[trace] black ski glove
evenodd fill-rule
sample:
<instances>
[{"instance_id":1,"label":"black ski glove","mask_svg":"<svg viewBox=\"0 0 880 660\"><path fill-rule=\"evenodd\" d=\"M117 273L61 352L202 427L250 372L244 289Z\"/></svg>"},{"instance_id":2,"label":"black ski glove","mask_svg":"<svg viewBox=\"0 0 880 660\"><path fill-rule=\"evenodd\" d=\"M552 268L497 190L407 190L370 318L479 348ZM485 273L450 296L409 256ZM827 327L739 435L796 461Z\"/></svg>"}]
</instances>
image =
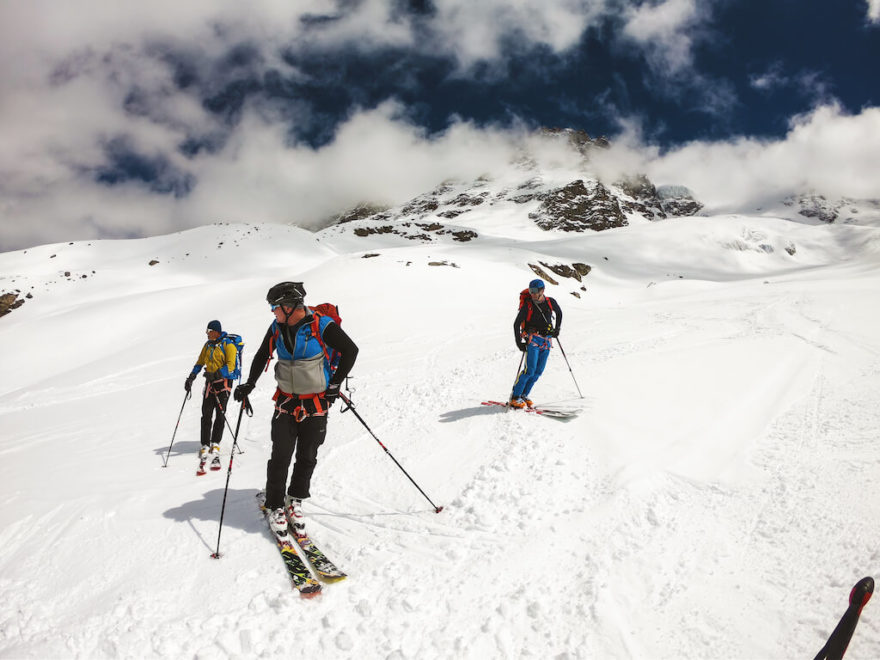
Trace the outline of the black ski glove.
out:
<instances>
[{"instance_id":1,"label":"black ski glove","mask_svg":"<svg viewBox=\"0 0 880 660\"><path fill-rule=\"evenodd\" d=\"M559 330L558 329L554 329L553 331L552 329L548 336L552 338L558 338L559 334Z\"/></svg>"},{"instance_id":2,"label":"black ski glove","mask_svg":"<svg viewBox=\"0 0 880 660\"><path fill-rule=\"evenodd\" d=\"M527 346L528 346L527 342L517 342L517 347L521 352L525 352L527 350Z\"/></svg>"},{"instance_id":3,"label":"black ski glove","mask_svg":"<svg viewBox=\"0 0 880 660\"><path fill-rule=\"evenodd\" d=\"M324 399L328 409L332 406L339 397L340 389L340 384L336 383L337 384L330 384L324 393Z\"/></svg>"},{"instance_id":4,"label":"black ski glove","mask_svg":"<svg viewBox=\"0 0 880 660\"><path fill-rule=\"evenodd\" d=\"M236 387L233 396L236 401L242 401L248 397L255 387L255 385L250 383L243 383Z\"/></svg>"},{"instance_id":5,"label":"black ski glove","mask_svg":"<svg viewBox=\"0 0 880 660\"><path fill-rule=\"evenodd\" d=\"M187 378L185 382L185 391L190 393L192 385L196 377L196 374L192 373L187 377Z\"/></svg>"}]
</instances>

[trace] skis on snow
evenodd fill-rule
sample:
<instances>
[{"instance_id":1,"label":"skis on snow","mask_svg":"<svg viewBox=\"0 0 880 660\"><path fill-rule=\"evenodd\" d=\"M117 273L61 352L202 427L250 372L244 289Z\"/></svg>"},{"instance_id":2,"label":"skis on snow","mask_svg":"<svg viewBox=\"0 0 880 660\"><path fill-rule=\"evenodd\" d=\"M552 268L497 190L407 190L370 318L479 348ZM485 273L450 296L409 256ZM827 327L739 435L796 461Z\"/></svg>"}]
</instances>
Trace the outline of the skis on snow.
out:
<instances>
[{"instance_id":1,"label":"skis on snow","mask_svg":"<svg viewBox=\"0 0 880 660\"><path fill-rule=\"evenodd\" d=\"M534 407L516 408L511 408L507 402L493 401L490 400L481 402L482 405L502 407L511 410L519 411L561 419L569 419L575 417L580 413L580 409L574 408L559 408L539 405Z\"/></svg>"},{"instance_id":2,"label":"skis on snow","mask_svg":"<svg viewBox=\"0 0 880 660\"><path fill-rule=\"evenodd\" d=\"M348 576L334 565L315 544L313 540L307 535L297 537L294 533L293 526L288 524L288 532L286 536L281 537L270 531L278 546L289 575L293 584L303 598L311 598L319 594L322 589L322 584L312 575L313 571L322 582L331 583L344 580ZM265 514L265 493L259 492L257 496L261 512ZM300 552L295 549L298 545ZM292 541L296 541L296 546Z\"/></svg>"},{"instance_id":3,"label":"skis on snow","mask_svg":"<svg viewBox=\"0 0 880 660\"><path fill-rule=\"evenodd\" d=\"M300 536L294 535L295 540L305 555L308 561L317 574L322 581L329 583L337 582L344 579L348 576L334 565L314 543L308 535ZM289 528L289 534L293 534L293 529L291 525Z\"/></svg>"}]
</instances>

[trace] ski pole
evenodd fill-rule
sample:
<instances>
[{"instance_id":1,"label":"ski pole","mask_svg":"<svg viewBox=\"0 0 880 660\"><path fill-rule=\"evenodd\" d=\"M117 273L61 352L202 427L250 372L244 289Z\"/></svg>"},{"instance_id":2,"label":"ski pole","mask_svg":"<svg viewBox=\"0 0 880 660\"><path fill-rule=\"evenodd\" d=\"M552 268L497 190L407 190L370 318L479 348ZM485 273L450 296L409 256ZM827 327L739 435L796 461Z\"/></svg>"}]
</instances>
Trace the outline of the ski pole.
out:
<instances>
[{"instance_id":1,"label":"ski pole","mask_svg":"<svg viewBox=\"0 0 880 660\"><path fill-rule=\"evenodd\" d=\"M170 452L174 442L176 434L185 404L191 397L191 390L187 390L180 411L174 430L171 441L165 459L163 463L163 467L167 467L167 464L170 457Z\"/></svg>"},{"instance_id":2,"label":"ski pole","mask_svg":"<svg viewBox=\"0 0 880 660\"><path fill-rule=\"evenodd\" d=\"M564 350L557 335L556 340L574 382L580 397L582 399L584 398L579 387Z\"/></svg>"},{"instance_id":3,"label":"ski pole","mask_svg":"<svg viewBox=\"0 0 880 660\"><path fill-rule=\"evenodd\" d=\"M865 577L855 584L851 592L849 600L849 606L824 646L813 660L842 660L857 625L862 609L870 599L874 589L874 580L870 577Z\"/></svg>"},{"instance_id":4,"label":"ski pole","mask_svg":"<svg viewBox=\"0 0 880 660\"><path fill-rule=\"evenodd\" d=\"M438 508L422 489L395 458L369 427L360 415L356 411L354 405L349 398L340 392L339 396L352 412L384 451L413 484L425 498L434 508L434 512L439 514L443 509L442 505Z\"/></svg>"},{"instance_id":5,"label":"ski pole","mask_svg":"<svg viewBox=\"0 0 880 660\"><path fill-rule=\"evenodd\" d=\"M242 415L247 407L248 416L252 416L252 408L247 397L243 397L242 403L238 417L235 431L233 435L233 450L230 454L230 459L227 474L226 484L224 490L218 532L217 547L215 552L210 556L218 560L221 556L219 552L221 536L228 490L232 469L235 452L234 449L237 445L237 437L242 419Z\"/></svg>"},{"instance_id":6,"label":"ski pole","mask_svg":"<svg viewBox=\"0 0 880 660\"><path fill-rule=\"evenodd\" d=\"M522 368L523 363L526 355L526 351L521 351L521 359L519 364L511 391L511 392L508 398L508 401L512 400L514 388L516 387L516 383L519 379Z\"/></svg>"}]
</instances>

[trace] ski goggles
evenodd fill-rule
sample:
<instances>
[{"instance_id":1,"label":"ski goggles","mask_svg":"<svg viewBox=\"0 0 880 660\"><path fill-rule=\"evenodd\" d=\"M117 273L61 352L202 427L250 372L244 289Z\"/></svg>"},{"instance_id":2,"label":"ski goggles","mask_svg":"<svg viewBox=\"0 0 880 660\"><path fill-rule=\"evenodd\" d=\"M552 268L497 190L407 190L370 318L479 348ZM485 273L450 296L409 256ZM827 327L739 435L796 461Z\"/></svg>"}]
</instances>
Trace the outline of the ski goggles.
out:
<instances>
[{"instance_id":1,"label":"ski goggles","mask_svg":"<svg viewBox=\"0 0 880 660\"><path fill-rule=\"evenodd\" d=\"M544 291L544 288L532 288L531 286L528 290L530 294L536 294L540 293Z\"/></svg>"},{"instance_id":2,"label":"ski goggles","mask_svg":"<svg viewBox=\"0 0 880 660\"><path fill-rule=\"evenodd\" d=\"M294 304L284 304L270 305L270 310L274 312L278 308L286 307L291 309L295 309L303 305L302 301L298 302L300 303Z\"/></svg>"}]
</instances>

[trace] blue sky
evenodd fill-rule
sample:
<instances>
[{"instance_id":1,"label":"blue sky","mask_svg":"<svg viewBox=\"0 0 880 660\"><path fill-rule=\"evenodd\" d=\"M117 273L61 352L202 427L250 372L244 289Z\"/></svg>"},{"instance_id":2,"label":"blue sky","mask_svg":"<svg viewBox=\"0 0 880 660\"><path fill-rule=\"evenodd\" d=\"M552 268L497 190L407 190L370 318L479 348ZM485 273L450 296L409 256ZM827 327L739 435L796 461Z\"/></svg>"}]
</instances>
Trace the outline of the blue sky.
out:
<instances>
[{"instance_id":1,"label":"blue sky","mask_svg":"<svg viewBox=\"0 0 880 660\"><path fill-rule=\"evenodd\" d=\"M719 208L809 189L830 195L880 198L880 75L880 0L651 0L322 0L256 3L158 0L137 6L105 0L61 4L50 0L8 0L0 6L0 139L0 251L55 241L152 235L221 220L293 221L307 226L363 200L397 204L451 176L467 176L505 164L530 130L543 126L576 128L611 138L617 167L647 172L655 182L687 184L704 203Z\"/></svg>"}]
</instances>

